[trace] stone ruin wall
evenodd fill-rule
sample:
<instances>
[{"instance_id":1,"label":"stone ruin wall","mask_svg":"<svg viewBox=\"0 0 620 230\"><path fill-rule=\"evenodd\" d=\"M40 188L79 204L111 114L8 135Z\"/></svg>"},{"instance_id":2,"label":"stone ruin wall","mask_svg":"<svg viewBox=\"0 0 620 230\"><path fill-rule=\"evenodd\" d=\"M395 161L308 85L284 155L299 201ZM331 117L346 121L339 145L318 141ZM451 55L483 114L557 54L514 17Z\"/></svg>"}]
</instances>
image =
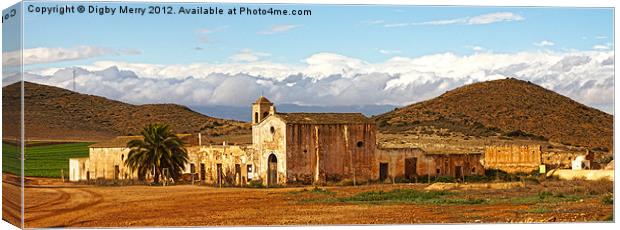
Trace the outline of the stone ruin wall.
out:
<instances>
[{"instance_id":1,"label":"stone ruin wall","mask_svg":"<svg viewBox=\"0 0 620 230\"><path fill-rule=\"evenodd\" d=\"M576 159L576 157L585 155L585 152L575 151L564 151L560 152L550 151L542 151L542 163L547 166L547 170L554 169L570 169L572 165L572 161Z\"/></svg>"},{"instance_id":2,"label":"stone ruin wall","mask_svg":"<svg viewBox=\"0 0 620 230\"><path fill-rule=\"evenodd\" d=\"M289 124L286 129L287 173L287 182L307 184L316 182L317 163L318 161L318 182L328 181L333 182L348 180L365 181L371 179L374 173L374 162L376 131L374 124L331 124L327 125L305 124Z\"/></svg>"},{"instance_id":3,"label":"stone ruin wall","mask_svg":"<svg viewBox=\"0 0 620 230\"><path fill-rule=\"evenodd\" d=\"M508 173L528 173L538 169L541 164L541 159L542 153L540 145L508 145L504 146L486 146L484 154L484 167L487 169L496 169L504 171Z\"/></svg>"},{"instance_id":4,"label":"stone ruin wall","mask_svg":"<svg viewBox=\"0 0 620 230\"><path fill-rule=\"evenodd\" d=\"M423 176L448 176L455 177L459 176L484 175L484 168L481 162L481 153L464 154L462 153L455 154L443 153L427 153L423 150L419 148L378 148L376 153L374 170L376 170L375 179L379 179L379 173L378 171L380 163L388 163L388 167L389 177L394 180L401 178L412 179L416 177L420 180L425 180ZM406 161L415 159L415 167L407 170Z\"/></svg>"},{"instance_id":5,"label":"stone ruin wall","mask_svg":"<svg viewBox=\"0 0 620 230\"><path fill-rule=\"evenodd\" d=\"M545 165L547 171L554 169L571 169L571 162L579 156L586 156L586 159L592 161L594 156L593 154L588 154L587 150L566 150L544 149L539 146L541 145L499 145L497 146L488 146L485 148L484 161L485 168L490 169L498 169L510 173L528 173L534 171L538 171L540 165Z\"/></svg>"},{"instance_id":6,"label":"stone ruin wall","mask_svg":"<svg viewBox=\"0 0 620 230\"><path fill-rule=\"evenodd\" d=\"M137 172L133 172L123 164L128 157L129 149L124 147L118 148L97 148L91 147L89 150L89 160L85 170L88 172L88 176L84 176L81 180L92 179L132 179L137 178ZM118 171L116 171L116 167L118 167Z\"/></svg>"},{"instance_id":7,"label":"stone ruin wall","mask_svg":"<svg viewBox=\"0 0 620 230\"><path fill-rule=\"evenodd\" d=\"M248 183L248 176L255 180L261 179L256 172L256 168L259 160L254 158L253 149L242 146L230 146L218 145L216 146L202 146L191 147L187 148L189 157L189 161L184 170L184 180L190 180L193 173L195 182L211 184L218 184L218 164L221 164L221 180L222 184L235 185L244 185ZM201 165L204 164L205 170L204 181L201 174ZM250 164L253 172L250 174L247 169ZM194 172L191 172L191 164L194 164Z\"/></svg>"}]
</instances>

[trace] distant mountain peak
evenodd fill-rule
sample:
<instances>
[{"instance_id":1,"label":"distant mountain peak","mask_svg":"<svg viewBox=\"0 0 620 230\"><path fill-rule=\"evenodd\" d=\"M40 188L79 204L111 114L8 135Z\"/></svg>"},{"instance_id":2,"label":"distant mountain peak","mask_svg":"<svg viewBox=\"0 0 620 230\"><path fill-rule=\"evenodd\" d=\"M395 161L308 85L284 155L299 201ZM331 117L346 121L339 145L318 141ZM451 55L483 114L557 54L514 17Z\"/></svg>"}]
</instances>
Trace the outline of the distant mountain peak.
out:
<instances>
[{"instance_id":1,"label":"distant mountain peak","mask_svg":"<svg viewBox=\"0 0 620 230\"><path fill-rule=\"evenodd\" d=\"M576 146L601 147L611 148L613 139L613 116L596 109L581 104L569 98L530 82L511 78L469 84L449 91L433 99L417 103L380 115L375 118L382 132L410 132L427 127L441 128L471 136L482 136L520 134Z\"/></svg>"},{"instance_id":2,"label":"distant mountain peak","mask_svg":"<svg viewBox=\"0 0 620 230\"><path fill-rule=\"evenodd\" d=\"M148 123L160 123L169 124L176 133L201 133L215 136L231 134L250 134L250 125L247 123L209 117L194 111L183 105L171 104L158 104L134 105L97 96L83 94L57 87L28 82L24 82L25 91L24 96L25 110L26 138L34 139L75 140L100 140L119 135L137 135ZM3 133L8 136L17 136L14 122L7 119L18 115L18 110L13 110L13 105L18 103L20 86L19 82L3 87Z\"/></svg>"}]
</instances>

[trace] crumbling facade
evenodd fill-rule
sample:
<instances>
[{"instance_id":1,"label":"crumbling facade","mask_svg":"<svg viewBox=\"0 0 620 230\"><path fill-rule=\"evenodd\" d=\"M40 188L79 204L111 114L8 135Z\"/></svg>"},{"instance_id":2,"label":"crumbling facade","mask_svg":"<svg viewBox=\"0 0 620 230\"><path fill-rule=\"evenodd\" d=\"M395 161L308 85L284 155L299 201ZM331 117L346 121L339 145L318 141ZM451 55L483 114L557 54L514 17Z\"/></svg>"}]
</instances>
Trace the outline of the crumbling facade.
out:
<instances>
[{"instance_id":1,"label":"crumbling facade","mask_svg":"<svg viewBox=\"0 0 620 230\"><path fill-rule=\"evenodd\" d=\"M375 174L379 176L379 181L405 179L409 181L416 181L420 178L428 176L434 177L439 176L446 176L453 177L458 180L466 176L477 175L484 175L484 168L481 162L482 153L432 153L426 152L419 148L378 148L376 156L376 161L379 165Z\"/></svg>"},{"instance_id":2,"label":"crumbling facade","mask_svg":"<svg viewBox=\"0 0 620 230\"><path fill-rule=\"evenodd\" d=\"M501 146L486 146L484 154L484 168L501 170L510 173L529 173L535 170L538 170L541 163L541 154L542 154L540 145L505 145Z\"/></svg>"},{"instance_id":3,"label":"crumbling facade","mask_svg":"<svg viewBox=\"0 0 620 230\"><path fill-rule=\"evenodd\" d=\"M200 135L182 135L185 142L189 157L182 179L202 183L243 185L253 181L261 181L265 186L290 183L307 184L346 180L372 180L376 139L376 127L372 120L359 113L276 113L276 109L268 99L261 97L252 105L252 145L204 144ZM141 138L140 136L125 137L121 136L108 141L101 142L90 146L88 158L72 158L70 164L72 181L95 179L135 179L136 175L124 166L124 161L129 151L126 145L128 141Z\"/></svg>"},{"instance_id":4,"label":"crumbling facade","mask_svg":"<svg viewBox=\"0 0 620 230\"><path fill-rule=\"evenodd\" d=\"M374 122L363 115L358 113L277 113L274 105L262 96L253 104L253 146L261 160L258 168L259 176L267 181L267 184L288 183L297 183L308 184L320 182L348 180L371 180L376 140L376 128Z\"/></svg>"},{"instance_id":5,"label":"crumbling facade","mask_svg":"<svg viewBox=\"0 0 620 230\"><path fill-rule=\"evenodd\" d=\"M488 169L495 169L504 171L508 173L529 173L533 171L539 171L542 164L546 170L579 168L580 169L597 169L602 167L592 162L594 159L594 154L585 149L572 149L572 150L552 148L543 148L539 145L500 145L498 146L486 146L484 156L484 166Z\"/></svg>"},{"instance_id":6,"label":"crumbling facade","mask_svg":"<svg viewBox=\"0 0 620 230\"><path fill-rule=\"evenodd\" d=\"M251 144L240 144L230 145L223 141L219 144L203 142L201 135L184 134L180 135L186 144L189 160L183 172L182 180L200 183L234 185L242 186L252 182L270 186L285 184L309 184L348 181L359 183L370 181L393 181L400 178L412 180L420 176L450 176L458 179L466 176L484 174L484 168L481 163L482 153L456 153L426 152L419 148L378 148L376 141L377 130L374 121L359 113L279 113L273 104L266 97L260 97L252 106L252 129ZM125 167L124 162L129 151L126 145L128 141L142 138L139 136L121 137L91 145L88 158L74 158L70 160L70 181L97 179L137 179L136 173ZM493 167L513 167L514 159L505 155L504 150L488 148L489 157L484 160ZM523 156L523 162L518 162L516 168L530 167L532 159Z\"/></svg>"},{"instance_id":7,"label":"crumbling facade","mask_svg":"<svg viewBox=\"0 0 620 230\"><path fill-rule=\"evenodd\" d=\"M254 167L258 162L254 157L253 150L245 146L229 146L223 143L222 145L196 146L188 148L189 161L185 168L183 180L189 181L200 182L212 184L245 185L254 178Z\"/></svg>"},{"instance_id":8,"label":"crumbling facade","mask_svg":"<svg viewBox=\"0 0 620 230\"><path fill-rule=\"evenodd\" d=\"M257 163L254 158L253 150L245 146L230 146L225 143L221 145L201 145L201 135L178 134L185 143L189 160L185 166L183 180L192 181L201 183L220 184L243 185L254 177L253 168ZM137 179L138 177L137 173L126 167L124 162L130 150L126 145L130 140L134 140L141 139L141 136L120 136L110 140L94 144L89 147L89 157L85 158L71 158L69 179L72 181L102 179L114 180ZM149 174L146 179L150 178Z\"/></svg>"},{"instance_id":9,"label":"crumbling facade","mask_svg":"<svg viewBox=\"0 0 620 230\"><path fill-rule=\"evenodd\" d=\"M581 157L588 161L590 163L588 168L597 169L601 166L594 164L594 154L591 154L587 149L582 151L576 150L569 151L565 150L560 150L548 149L543 151L541 157L542 164L546 165L547 169L571 169L575 160ZM591 166L597 166L595 167L590 167Z\"/></svg>"},{"instance_id":10,"label":"crumbling facade","mask_svg":"<svg viewBox=\"0 0 620 230\"><path fill-rule=\"evenodd\" d=\"M110 140L94 144L89 147L89 158L70 158L70 168L69 177L70 181L88 180L95 179L130 179L137 178L137 175L126 168L124 162L130 150L126 146L128 141L138 139L141 137L135 136L120 136Z\"/></svg>"}]
</instances>

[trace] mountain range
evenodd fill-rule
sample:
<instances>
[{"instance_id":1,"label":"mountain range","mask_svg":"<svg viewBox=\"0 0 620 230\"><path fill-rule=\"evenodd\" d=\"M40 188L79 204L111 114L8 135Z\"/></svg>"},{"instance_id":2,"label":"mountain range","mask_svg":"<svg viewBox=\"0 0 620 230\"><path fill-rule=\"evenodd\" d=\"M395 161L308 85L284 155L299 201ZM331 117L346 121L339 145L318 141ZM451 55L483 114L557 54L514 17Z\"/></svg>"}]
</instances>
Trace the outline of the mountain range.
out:
<instances>
[{"instance_id":1,"label":"mountain range","mask_svg":"<svg viewBox=\"0 0 620 230\"><path fill-rule=\"evenodd\" d=\"M362 112L376 120L380 133L431 133L439 131L456 133L466 136L483 137L498 136L546 140L567 145L611 149L613 144L613 116L604 112L581 104L569 98L529 82L515 79L502 79L466 85L447 92L435 98L399 108L392 106L359 106L325 107L290 105L276 105L279 112ZM82 94L56 87L32 83L24 82L26 138L30 140L46 139L71 140L100 140L119 135L136 135L146 124L156 122L170 124L177 133L201 133L211 136L234 135L246 135L251 133L251 125L245 121L249 120L250 107L197 106L189 107L173 104L156 104L134 105L93 95ZM6 137L17 137L16 118L19 113L18 107L14 106L19 102L19 83L3 86L3 132Z\"/></svg>"}]
</instances>

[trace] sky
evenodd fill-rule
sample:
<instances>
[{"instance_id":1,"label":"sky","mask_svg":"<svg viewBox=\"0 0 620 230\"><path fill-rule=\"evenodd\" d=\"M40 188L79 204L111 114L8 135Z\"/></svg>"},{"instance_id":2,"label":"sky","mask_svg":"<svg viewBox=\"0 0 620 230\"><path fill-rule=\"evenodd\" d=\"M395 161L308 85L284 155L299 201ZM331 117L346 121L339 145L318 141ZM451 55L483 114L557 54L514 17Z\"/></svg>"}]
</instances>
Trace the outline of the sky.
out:
<instances>
[{"instance_id":1,"label":"sky","mask_svg":"<svg viewBox=\"0 0 620 230\"><path fill-rule=\"evenodd\" d=\"M216 105L247 106L261 94L278 103L339 106L350 105L391 105L402 106L438 96L446 91L466 84L510 77L531 81L589 106L613 113L614 67L613 8L477 7L433 7L382 5L338 5L170 4L174 8L217 7L225 9L242 7L299 10L312 10L309 16L211 15L118 15L79 14L49 15L25 12L24 43L25 80L72 89L73 68L76 74L76 90L136 104L151 103L175 103L189 105ZM3 66L18 66L16 46L11 46L9 39L3 46ZM81 5L49 2L44 3L26 3L24 7L32 6ZM120 4L82 3L91 6L118 8ZM147 7L142 3L134 3L129 7Z\"/></svg>"}]
</instances>

